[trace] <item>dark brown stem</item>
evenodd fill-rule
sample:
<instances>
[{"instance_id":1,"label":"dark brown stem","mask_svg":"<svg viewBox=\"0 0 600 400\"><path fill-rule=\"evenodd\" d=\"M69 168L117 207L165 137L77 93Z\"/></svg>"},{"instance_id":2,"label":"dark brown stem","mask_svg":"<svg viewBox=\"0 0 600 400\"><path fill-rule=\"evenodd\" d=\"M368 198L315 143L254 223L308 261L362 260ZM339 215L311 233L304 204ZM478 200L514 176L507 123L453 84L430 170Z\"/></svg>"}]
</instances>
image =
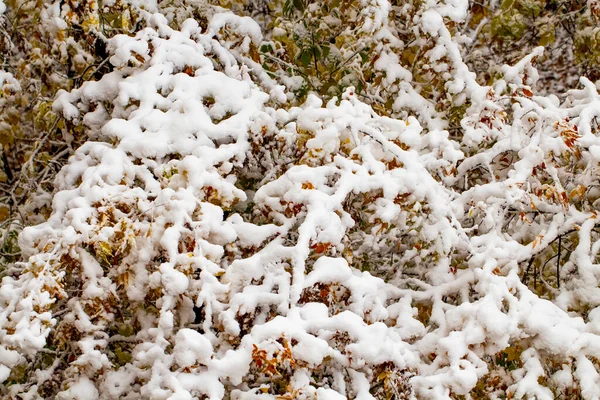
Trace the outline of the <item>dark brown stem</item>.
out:
<instances>
[{"instance_id":1,"label":"dark brown stem","mask_svg":"<svg viewBox=\"0 0 600 400\"><path fill-rule=\"evenodd\" d=\"M562 237L560 236L559 235L558 242L558 247L557 262L556 266L557 284L557 288L560 289L560 268L561 248L561 241Z\"/></svg>"},{"instance_id":2,"label":"dark brown stem","mask_svg":"<svg viewBox=\"0 0 600 400\"><path fill-rule=\"evenodd\" d=\"M532 266L534 261L534 257L530 257L532 258L530 259L526 270L525 271L521 280L522 280L523 284L527 285L528 275L530 270Z\"/></svg>"}]
</instances>

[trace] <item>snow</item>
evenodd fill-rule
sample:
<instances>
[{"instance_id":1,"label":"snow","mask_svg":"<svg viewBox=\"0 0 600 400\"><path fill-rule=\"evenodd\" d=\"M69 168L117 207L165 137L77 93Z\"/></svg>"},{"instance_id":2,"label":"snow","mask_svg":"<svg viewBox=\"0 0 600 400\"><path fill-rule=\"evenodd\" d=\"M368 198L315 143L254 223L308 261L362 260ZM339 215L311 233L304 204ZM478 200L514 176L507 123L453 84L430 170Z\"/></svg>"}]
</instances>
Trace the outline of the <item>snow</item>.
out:
<instances>
[{"instance_id":1,"label":"snow","mask_svg":"<svg viewBox=\"0 0 600 400\"><path fill-rule=\"evenodd\" d=\"M442 17L436 10L430 9L423 13L421 17L422 28L424 31L432 36L438 36L439 32L444 26ZM438 57L434 57L434 59Z\"/></svg>"},{"instance_id":2,"label":"snow","mask_svg":"<svg viewBox=\"0 0 600 400\"><path fill-rule=\"evenodd\" d=\"M84 376L82 377L76 382L70 385L69 389L63 392L57 396L58 399L65 400L95 400L99 398L99 393L94 384L90 379Z\"/></svg>"},{"instance_id":3,"label":"snow","mask_svg":"<svg viewBox=\"0 0 600 400\"><path fill-rule=\"evenodd\" d=\"M191 329L180 329L176 335L174 352L175 362L182 367L189 367L197 363L208 363L212 355L213 351L212 345L208 339L196 331Z\"/></svg>"}]
</instances>

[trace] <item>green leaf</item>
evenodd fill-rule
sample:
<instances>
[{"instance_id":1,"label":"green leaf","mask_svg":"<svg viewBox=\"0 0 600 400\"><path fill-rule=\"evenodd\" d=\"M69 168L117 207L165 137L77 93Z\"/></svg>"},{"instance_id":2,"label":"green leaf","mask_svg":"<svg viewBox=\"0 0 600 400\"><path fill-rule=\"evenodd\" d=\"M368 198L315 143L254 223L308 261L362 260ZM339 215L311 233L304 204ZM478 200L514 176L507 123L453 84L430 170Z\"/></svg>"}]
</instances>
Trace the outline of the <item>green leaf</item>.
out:
<instances>
[{"instance_id":1,"label":"green leaf","mask_svg":"<svg viewBox=\"0 0 600 400\"><path fill-rule=\"evenodd\" d=\"M361 58L363 64L367 61L368 57L366 53L367 52L362 51L360 52L359 53L359 54Z\"/></svg>"},{"instance_id":2,"label":"green leaf","mask_svg":"<svg viewBox=\"0 0 600 400\"><path fill-rule=\"evenodd\" d=\"M300 56L300 59L304 67L307 67L310 63L312 57L310 52L306 50L303 50Z\"/></svg>"},{"instance_id":3,"label":"green leaf","mask_svg":"<svg viewBox=\"0 0 600 400\"><path fill-rule=\"evenodd\" d=\"M118 365L121 366L125 365L131 362L132 358L132 357L131 353L127 351L123 351L120 347L116 347L115 351L114 351L117 361Z\"/></svg>"},{"instance_id":4,"label":"green leaf","mask_svg":"<svg viewBox=\"0 0 600 400\"><path fill-rule=\"evenodd\" d=\"M273 52L273 48L272 48L271 44L262 44L260 48L260 52L264 53Z\"/></svg>"},{"instance_id":5,"label":"green leaf","mask_svg":"<svg viewBox=\"0 0 600 400\"><path fill-rule=\"evenodd\" d=\"M510 9L513 5L515 1L516 0L503 0L501 4L501 8L502 10L506 10Z\"/></svg>"},{"instance_id":6,"label":"green leaf","mask_svg":"<svg viewBox=\"0 0 600 400\"><path fill-rule=\"evenodd\" d=\"M315 58L320 59L321 57L321 50L319 46L314 46L312 49L313 53L315 57Z\"/></svg>"},{"instance_id":7,"label":"green leaf","mask_svg":"<svg viewBox=\"0 0 600 400\"><path fill-rule=\"evenodd\" d=\"M553 30L548 32L544 32L541 36L539 41L539 45L544 46L550 45L556 41L555 35Z\"/></svg>"},{"instance_id":8,"label":"green leaf","mask_svg":"<svg viewBox=\"0 0 600 400\"><path fill-rule=\"evenodd\" d=\"M329 45L324 45L320 48L322 49L323 57L323 58L327 58L330 52L330 48Z\"/></svg>"}]
</instances>

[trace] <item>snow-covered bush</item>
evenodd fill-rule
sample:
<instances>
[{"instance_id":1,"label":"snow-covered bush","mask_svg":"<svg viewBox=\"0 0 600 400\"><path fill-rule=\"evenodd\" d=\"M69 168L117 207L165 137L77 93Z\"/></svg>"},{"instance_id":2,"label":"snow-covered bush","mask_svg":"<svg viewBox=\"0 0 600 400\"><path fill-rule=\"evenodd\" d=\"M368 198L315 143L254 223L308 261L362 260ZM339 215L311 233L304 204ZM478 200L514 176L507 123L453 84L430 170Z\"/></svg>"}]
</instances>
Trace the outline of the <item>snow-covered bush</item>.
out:
<instances>
[{"instance_id":1,"label":"snow-covered bush","mask_svg":"<svg viewBox=\"0 0 600 400\"><path fill-rule=\"evenodd\" d=\"M0 258L0 274L11 267L21 254L13 238L25 226L38 224L46 220L50 214L54 178L69 157L87 138L84 131L67 124L52 111L52 103L58 90L72 90L88 80L96 80L112 69L106 48L109 39L119 33L136 33L146 12L157 10L150 4L141 5L137 2L119 1L103 1L6 0L0 6L0 144L2 144L0 170L0 249L3 254Z\"/></svg>"},{"instance_id":2,"label":"snow-covered bush","mask_svg":"<svg viewBox=\"0 0 600 400\"><path fill-rule=\"evenodd\" d=\"M469 39L457 28L469 14L466 2L406 2L405 6L368 0L331 3L331 25L339 29L324 61L317 61L315 42L311 43L313 73L302 51L311 26L294 41L300 52L284 61L277 47L295 45L277 38L293 27L293 14L321 12L311 4L286 2L267 41L254 20L207 7L206 19L179 21L176 6L165 7L165 14L146 14L136 36L118 35L109 40L111 71L70 91L60 91L52 107L70 129L81 130L88 138L57 176L51 215L45 223L24 229L18 240L24 259L1 281L0 301L0 393L8 398L309 399L577 398L594 399L600 397L600 317L598 199L600 93L596 84L582 77L579 87L559 96L538 94L535 63L544 51L538 47L485 86L463 60ZM340 71L338 86L332 86L332 77Z\"/></svg>"}]
</instances>

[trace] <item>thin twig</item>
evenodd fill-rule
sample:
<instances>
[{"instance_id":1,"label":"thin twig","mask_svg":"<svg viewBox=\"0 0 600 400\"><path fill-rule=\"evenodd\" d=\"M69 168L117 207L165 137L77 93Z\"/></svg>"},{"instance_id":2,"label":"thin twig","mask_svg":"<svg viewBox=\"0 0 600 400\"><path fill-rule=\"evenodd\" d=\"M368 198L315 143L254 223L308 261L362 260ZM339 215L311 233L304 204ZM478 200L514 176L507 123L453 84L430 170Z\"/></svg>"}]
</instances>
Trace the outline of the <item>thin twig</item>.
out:
<instances>
[{"instance_id":1,"label":"thin twig","mask_svg":"<svg viewBox=\"0 0 600 400\"><path fill-rule=\"evenodd\" d=\"M334 73L344 66L353 58L359 53L365 49L366 47L365 45L357 50L350 56L337 67L333 70L331 72L329 75L328 80L332 77Z\"/></svg>"},{"instance_id":2,"label":"thin twig","mask_svg":"<svg viewBox=\"0 0 600 400\"><path fill-rule=\"evenodd\" d=\"M301 75L307 77L307 75L293 65L286 62L285 61L266 53L262 53L260 54L264 56L289 68Z\"/></svg>"},{"instance_id":3,"label":"thin twig","mask_svg":"<svg viewBox=\"0 0 600 400\"><path fill-rule=\"evenodd\" d=\"M315 72L317 76L317 78L320 78L320 74L318 68L318 64L316 50L315 42L314 37L314 32L315 31L311 30L311 36L312 48L313 52L314 64Z\"/></svg>"},{"instance_id":4,"label":"thin twig","mask_svg":"<svg viewBox=\"0 0 600 400\"><path fill-rule=\"evenodd\" d=\"M531 257L529 261L528 265L525 271L521 280L523 283L524 284L526 285L527 283L529 272L532 266L534 261L534 257Z\"/></svg>"},{"instance_id":5,"label":"thin twig","mask_svg":"<svg viewBox=\"0 0 600 400\"><path fill-rule=\"evenodd\" d=\"M556 266L557 284L557 288L560 289L560 268L561 248L561 241L562 237L560 236L559 235L558 243L558 247L557 262Z\"/></svg>"}]
</instances>

